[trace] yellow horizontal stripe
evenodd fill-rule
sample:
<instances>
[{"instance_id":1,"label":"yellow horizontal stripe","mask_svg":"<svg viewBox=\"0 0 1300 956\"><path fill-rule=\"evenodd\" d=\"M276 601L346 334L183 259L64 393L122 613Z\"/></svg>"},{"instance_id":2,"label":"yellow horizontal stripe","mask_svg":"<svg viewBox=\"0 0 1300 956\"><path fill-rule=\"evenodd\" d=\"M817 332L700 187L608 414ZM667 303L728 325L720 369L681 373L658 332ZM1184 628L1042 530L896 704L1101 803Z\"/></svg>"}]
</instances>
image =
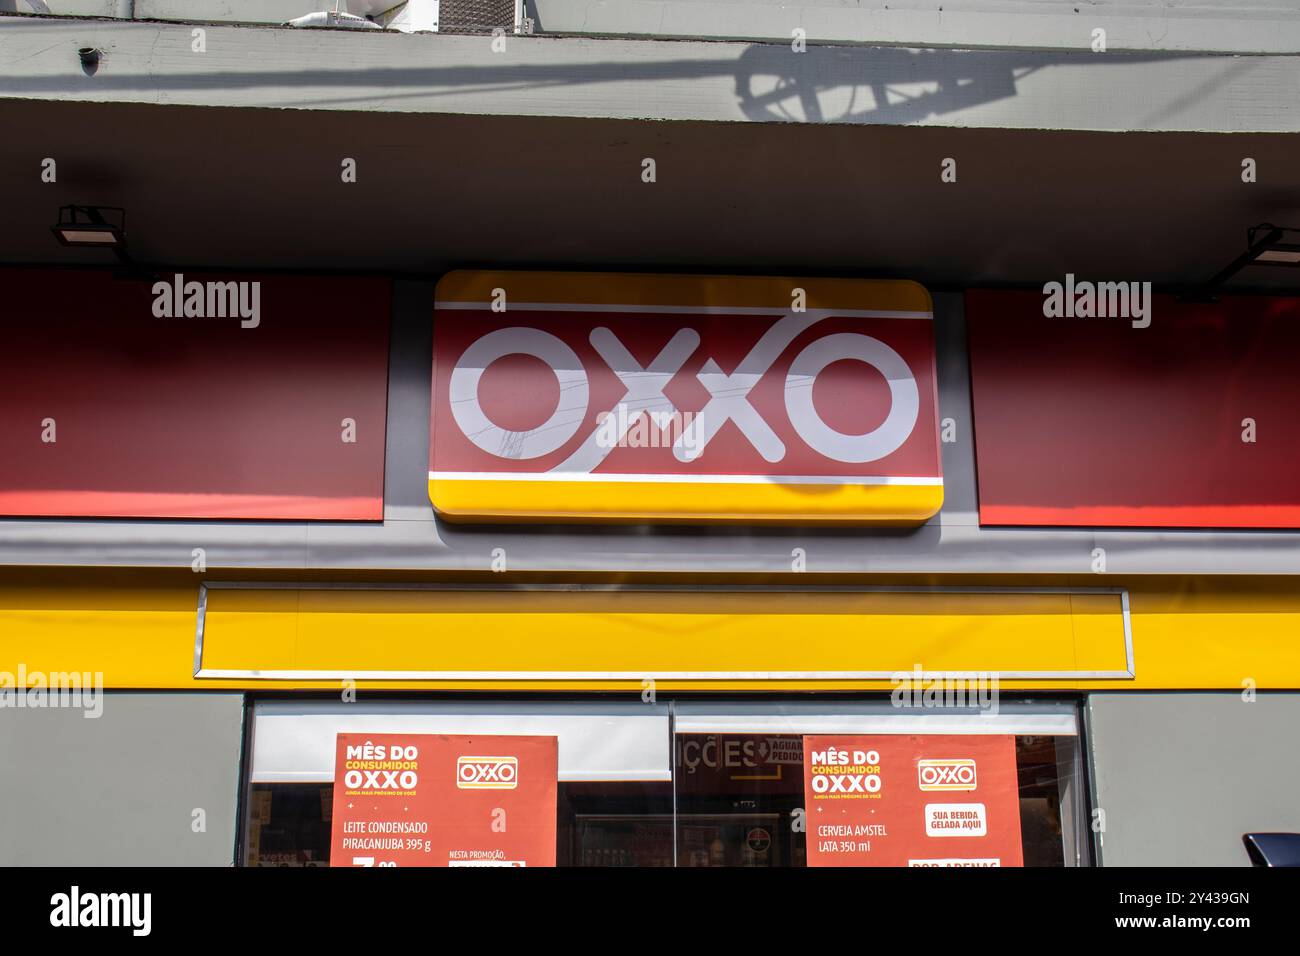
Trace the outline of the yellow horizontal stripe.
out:
<instances>
[{"instance_id":1,"label":"yellow horizontal stripe","mask_svg":"<svg viewBox=\"0 0 1300 956\"><path fill-rule=\"evenodd\" d=\"M1105 594L1076 607L1069 594L820 592L476 592L309 589L281 591L210 589L202 666L209 671L287 670L347 674L358 671L619 673L634 677L692 673L896 672L914 669L961 671L1126 671L1126 659L1119 597ZM1076 641L1075 619L1092 617L1087 642Z\"/></svg>"},{"instance_id":2,"label":"yellow horizontal stripe","mask_svg":"<svg viewBox=\"0 0 1300 956\"><path fill-rule=\"evenodd\" d=\"M723 276L577 272L457 271L444 275L437 285L436 300L446 302L491 302L496 288L505 289L507 308L510 302L623 305L744 307L768 309L790 309L793 288L805 289L807 308L932 312L932 301L926 289L914 281L820 278Z\"/></svg>"},{"instance_id":3,"label":"yellow horizontal stripe","mask_svg":"<svg viewBox=\"0 0 1300 956\"><path fill-rule=\"evenodd\" d=\"M759 522L788 522L904 525L922 523L938 512L944 502L942 485L902 485L739 484L698 482L630 482L470 480L433 478L429 482L430 499L441 516L454 521L494 521L504 519L645 522L667 523L697 521L748 523Z\"/></svg>"},{"instance_id":4,"label":"yellow horizontal stripe","mask_svg":"<svg viewBox=\"0 0 1300 956\"><path fill-rule=\"evenodd\" d=\"M253 654L268 668L289 666L305 653L296 624L291 639L284 622L311 615L312 654L353 655L363 663L396 653L398 631L409 633L422 660L493 659L533 660L555 669L558 661L611 661L623 641L630 640L632 668L705 664L753 672L757 663L845 668L870 658L872 665L937 668L940 662L985 670L1007 663L1055 660L1066 645L1059 623L1063 612L1036 602L1019 626L1012 616L966 613L942 601L942 626L912 622L929 611L896 603L867 606L825 601L820 595L750 592L726 597L718 606L681 604L685 596L671 592L673 612L665 616L650 593L640 592L637 606L612 606L606 593L579 592L572 597L589 603L561 612L536 604L512 615L499 608L486 617L462 602L456 619L415 613L400 601L384 612L368 596L354 615L335 616L333 609L293 613L297 591L248 591L216 613L213 633L222 644L221 629L234 626L233 641L211 652ZM0 673L101 672L109 688L317 688L331 684L286 681L196 680L192 677L197 583L170 579L158 583L147 572L118 572L110 585L99 575L25 573L22 581L0 580ZM1121 578L1081 576L1068 582L1083 587L1103 585L1130 588L1136 680L1003 681L1003 689L1240 689L1248 679L1259 689L1300 689L1300 591L1289 578ZM1107 596L1074 595L1069 616L1078 663L1105 658L1113 644ZM360 686L390 689L611 690L640 693L639 681L512 681L444 681L362 682ZM890 690L887 681L822 680L734 681L660 681L660 692L699 690ZM934 636L933 657L912 661L917 634ZM343 622L363 619L372 630L348 630ZM1035 578L997 579L997 583L1033 585ZM382 623L391 615L403 621L397 631ZM714 595L701 592L690 600L708 602ZM1101 613L1083 605L1099 601Z\"/></svg>"}]
</instances>

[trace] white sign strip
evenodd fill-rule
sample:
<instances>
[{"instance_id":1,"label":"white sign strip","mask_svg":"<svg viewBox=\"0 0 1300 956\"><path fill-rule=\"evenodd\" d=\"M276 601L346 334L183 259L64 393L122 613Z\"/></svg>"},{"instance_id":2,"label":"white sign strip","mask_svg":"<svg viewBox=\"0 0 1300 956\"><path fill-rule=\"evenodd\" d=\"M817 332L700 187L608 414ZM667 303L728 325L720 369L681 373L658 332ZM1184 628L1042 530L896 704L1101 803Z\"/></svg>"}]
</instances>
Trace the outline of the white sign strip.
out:
<instances>
[{"instance_id":1,"label":"white sign strip","mask_svg":"<svg viewBox=\"0 0 1300 956\"><path fill-rule=\"evenodd\" d=\"M932 714L901 713L891 714L693 714L678 712L675 723L677 733L864 734L924 734L928 735L1007 734L1042 736L1078 734L1073 713L1041 714L1010 713L952 714L937 708Z\"/></svg>"},{"instance_id":2,"label":"white sign strip","mask_svg":"<svg viewBox=\"0 0 1300 956\"><path fill-rule=\"evenodd\" d=\"M559 780L564 781L665 781L670 779L668 718L665 711L637 716L558 709L551 713L522 708L512 713L497 704L498 713L477 711L462 703L462 712L433 712L416 707L396 707L367 713L360 704L313 713L308 703L296 708L259 708L255 716L251 781L255 783L333 781L336 739L338 733L382 734L521 735L557 736Z\"/></svg>"},{"instance_id":3,"label":"white sign strip","mask_svg":"<svg viewBox=\"0 0 1300 956\"><path fill-rule=\"evenodd\" d=\"M704 483L727 484L930 486L943 486L943 477L895 476L794 476L687 474L640 474L561 472L485 472L429 471L429 480L478 481L606 482L615 483Z\"/></svg>"},{"instance_id":4,"label":"white sign strip","mask_svg":"<svg viewBox=\"0 0 1300 956\"><path fill-rule=\"evenodd\" d=\"M695 306L665 305L568 303L521 303L509 302L507 313L517 311L539 311L669 314L708 314L765 317L791 314L791 308L770 308L703 305ZM851 309L818 308L814 311L825 313L827 317L907 319L933 320L932 311ZM435 308L439 310L478 311L490 311L492 302L436 301Z\"/></svg>"}]
</instances>

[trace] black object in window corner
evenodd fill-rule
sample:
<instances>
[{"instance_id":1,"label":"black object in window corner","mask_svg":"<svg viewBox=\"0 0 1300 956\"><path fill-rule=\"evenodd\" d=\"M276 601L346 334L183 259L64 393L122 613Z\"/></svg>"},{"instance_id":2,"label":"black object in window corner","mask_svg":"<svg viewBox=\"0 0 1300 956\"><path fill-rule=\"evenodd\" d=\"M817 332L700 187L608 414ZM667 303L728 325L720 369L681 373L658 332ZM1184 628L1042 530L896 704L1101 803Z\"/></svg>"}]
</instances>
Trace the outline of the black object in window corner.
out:
<instances>
[{"instance_id":1,"label":"black object in window corner","mask_svg":"<svg viewBox=\"0 0 1300 956\"><path fill-rule=\"evenodd\" d=\"M1253 865L1268 867L1300 867L1300 833L1253 833L1243 835L1242 839L1249 857Z\"/></svg>"}]
</instances>

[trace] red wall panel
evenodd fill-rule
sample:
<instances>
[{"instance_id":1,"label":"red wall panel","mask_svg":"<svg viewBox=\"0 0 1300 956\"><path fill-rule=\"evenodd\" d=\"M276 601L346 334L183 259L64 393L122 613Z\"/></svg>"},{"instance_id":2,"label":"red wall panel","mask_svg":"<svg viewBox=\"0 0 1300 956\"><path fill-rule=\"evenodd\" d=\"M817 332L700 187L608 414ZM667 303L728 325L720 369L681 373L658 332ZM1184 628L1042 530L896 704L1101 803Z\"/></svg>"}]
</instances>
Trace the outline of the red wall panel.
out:
<instances>
[{"instance_id":1,"label":"red wall panel","mask_svg":"<svg viewBox=\"0 0 1300 956\"><path fill-rule=\"evenodd\" d=\"M185 280L261 281L259 326L242 329L239 318L157 318L150 282L119 281L104 271L2 270L3 307L0 311L0 515L363 520L382 519L390 284L380 279L292 276L185 275ZM343 443L341 420L355 419L357 442ZM55 420L57 442L42 441L43 419Z\"/></svg>"},{"instance_id":2,"label":"red wall panel","mask_svg":"<svg viewBox=\"0 0 1300 956\"><path fill-rule=\"evenodd\" d=\"M966 295L981 523L1013 525L1300 528L1300 299L1237 296L1212 304L1185 304L1172 297L1155 296L1150 328L1136 329L1124 318L1045 318L1042 293L977 290ZM1242 442L1243 420L1256 421L1256 442Z\"/></svg>"}]
</instances>

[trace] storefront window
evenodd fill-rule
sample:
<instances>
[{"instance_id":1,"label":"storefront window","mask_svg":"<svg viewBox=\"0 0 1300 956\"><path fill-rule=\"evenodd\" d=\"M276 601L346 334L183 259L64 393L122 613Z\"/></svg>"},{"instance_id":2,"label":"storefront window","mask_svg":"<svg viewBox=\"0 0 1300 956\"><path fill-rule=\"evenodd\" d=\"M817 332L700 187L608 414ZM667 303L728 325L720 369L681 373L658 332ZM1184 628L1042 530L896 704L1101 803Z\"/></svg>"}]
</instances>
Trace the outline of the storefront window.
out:
<instances>
[{"instance_id":1,"label":"storefront window","mask_svg":"<svg viewBox=\"0 0 1300 956\"><path fill-rule=\"evenodd\" d=\"M1087 864L1089 857L1083 821L1082 771L1073 703L1005 703L997 715L972 710L894 708L887 699L864 702L806 705L799 703L745 704L678 703L674 746L678 866L809 866L811 839L820 865L998 865L1058 866ZM862 770L830 783L821 807L808 808L805 755L815 748L839 747L851 756L854 749L878 758L849 767ZM880 844L888 840L894 853L881 856ZM885 782L872 794L872 775ZM919 764L932 777L917 779ZM921 759L902 759L904 751Z\"/></svg>"},{"instance_id":2,"label":"storefront window","mask_svg":"<svg viewBox=\"0 0 1300 956\"><path fill-rule=\"evenodd\" d=\"M266 701L256 704L252 726L252 760L243 856L248 865L331 865L333 818L337 738L381 739L405 735L427 739L468 734L484 745L471 753L498 754L489 742L511 737L554 739L559 763L548 771L555 786L554 861L558 866L671 866L674 860L669 706L627 702L571 702L567 703L407 701L343 704L302 701ZM373 857L377 866L386 854L362 849L353 858ZM500 780L489 766L485 782ZM513 791L486 789L483 793L504 795Z\"/></svg>"},{"instance_id":3,"label":"storefront window","mask_svg":"<svg viewBox=\"0 0 1300 956\"><path fill-rule=\"evenodd\" d=\"M247 790L243 861L256 866L329 866L333 820L333 740L338 733L475 732L550 734L559 740L559 779L556 786L555 863L560 866L798 867L812 865L1081 865L1090 862L1077 721L1073 703L1007 703L999 714L912 712L875 700L809 706L780 702L727 705L680 702L647 710L620 706L391 704L362 713L292 704L259 705L254 731L253 777ZM875 762L842 767L818 785L833 798L808 807L813 775L805 761L830 759L816 750L842 749L851 765L855 748ZM896 853L881 856L883 841Z\"/></svg>"},{"instance_id":4,"label":"storefront window","mask_svg":"<svg viewBox=\"0 0 1300 956\"><path fill-rule=\"evenodd\" d=\"M679 866L806 866L807 828L804 824L803 736L786 734L777 736L680 734L676 738ZM1063 833L1062 799L1071 799L1060 777L1074 774L1075 737L1015 735L1015 753L1019 826L1024 866L1065 866L1067 847L1072 850L1074 835Z\"/></svg>"}]
</instances>

